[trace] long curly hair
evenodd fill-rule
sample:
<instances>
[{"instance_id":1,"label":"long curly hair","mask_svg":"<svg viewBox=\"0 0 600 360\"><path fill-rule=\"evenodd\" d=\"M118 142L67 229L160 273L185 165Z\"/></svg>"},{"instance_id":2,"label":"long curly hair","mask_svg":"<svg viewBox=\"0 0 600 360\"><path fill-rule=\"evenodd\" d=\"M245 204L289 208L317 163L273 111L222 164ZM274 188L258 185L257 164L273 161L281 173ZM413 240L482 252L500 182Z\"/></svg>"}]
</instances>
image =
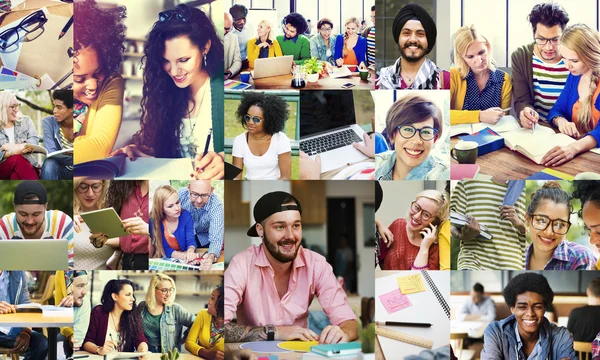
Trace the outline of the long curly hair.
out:
<instances>
[{"instance_id":1,"label":"long curly hair","mask_svg":"<svg viewBox=\"0 0 600 360\"><path fill-rule=\"evenodd\" d=\"M74 4L74 34L73 40L74 50L77 51L87 47L92 47L98 54L102 71L106 75L119 71L124 58L126 34L126 27L123 21L126 17L126 8L122 6L107 7L98 5L95 0L76 0Z\"/></svg>"},{"instance_id":2,"label":"long curly hair","mask_svg":"<svg viewBox=\"0 0 600 360\"><path fill-rule=\"evenodd\" d=\"M242 95L241 101L236 112L236 116L244 128L246 128L246 124L244 117L247 113L250 107L255 106L262 108L264 122L263 129L265 133L272 135L283 130L286 119L287 120L289 113L288 106L285 100L278 96L261 92L244 92Z\"/></svg>"},{"instance_id":3,"label":"long curly hair","mask_svg":"<svg viewBox=\"0 0 600 360\"><path fill-rule=\"evenodd\" d=\"M142 325L140 314L135 310L137 306L134 296L134 299L132 311L123 311L121 315L119 333L122 341L123 351L135 351L136 335ZM130 285L133 290L133 283L129 280L113 280L108 281L104 288L101 298L101 302L102 312L109 313L114 309L116 302L112 299L112 294L118 294L126 285Z\"/></svg>"},{"instance_id":4,"label":"long curly hair","mask_svg":"<svg viewBox=\"0 0 600 360\"><path fill-rule=\"evenodd\" d=\"M189 102L194 100L194 96L188 88L182 89L176 86L172 79L164 69L164 62L165 42L180 36L187 36L198 49L204 49L208 42L211 42L210 49L206 56L206 65L202 65L202 69L212 78L222 76L224 65L224 49L213 23L202 10L194 8L189 8L185 5L178 5L177 10L191 12L191 17L186 22L175 19L164 21L157 21L150 32L146 41L142 61L144 69L144 83L143 87L141 129L134 137L135 143L145 148L150 148L154 155L158 157L171 158L179 157L181 151L180 138L182 119L188 115Z\"/></svg>"}]
</instances>

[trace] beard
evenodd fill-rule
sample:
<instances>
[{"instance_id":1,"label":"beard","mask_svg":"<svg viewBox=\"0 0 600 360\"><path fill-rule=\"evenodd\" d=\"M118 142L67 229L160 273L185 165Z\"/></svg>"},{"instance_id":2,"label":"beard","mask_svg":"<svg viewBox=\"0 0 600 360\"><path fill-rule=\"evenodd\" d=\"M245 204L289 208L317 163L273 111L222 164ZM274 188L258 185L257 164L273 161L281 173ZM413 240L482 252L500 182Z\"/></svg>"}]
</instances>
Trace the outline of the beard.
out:
<instances>
[{"instance_id":1,"label":"beard","mask_svg":"<svg viewBox=\"0 0 600 360\"><path fill-rule=\"evenodd\" d=\"M403 47L400 47L400 50L402 58L409 62L417 62L424 58L427 54L428 53L427 49L424 49L420 44L416 43L411 43L407 42ZM416 56L409 56L406 51L410 46L415 46L422 50L421 54Z\"/></svg>"},{"instance_id":2,"label":"beard","mask_svg":"<svg viewBox=\"0 0 600 360\"><path fill-rule=\"evenodd\" d=\"M44 222L39 223L33 224L34 230L30 231L26 230L26 227L24 223L20 223L19 226L21 231L24 236L33 236L37 234L44 225Z\"/></svg>"},{"instance_id":3,"label":"beard","mask_svg":"<svg viewBox=\"0 0 600 360\"><path fill-rule=\"evenodd\" d=\"M265 230L263 237L263 243L270 254L278 261L282 263L292 262L296 257L299 250L299 246L296 246L296 249L293 255L289 255L281 253L278 248L278 243L273 244L268 240L267 235ZM288 243L292 242L295 244L295 240L282 240L281 243Z\"/></svg>"}]
</instances>

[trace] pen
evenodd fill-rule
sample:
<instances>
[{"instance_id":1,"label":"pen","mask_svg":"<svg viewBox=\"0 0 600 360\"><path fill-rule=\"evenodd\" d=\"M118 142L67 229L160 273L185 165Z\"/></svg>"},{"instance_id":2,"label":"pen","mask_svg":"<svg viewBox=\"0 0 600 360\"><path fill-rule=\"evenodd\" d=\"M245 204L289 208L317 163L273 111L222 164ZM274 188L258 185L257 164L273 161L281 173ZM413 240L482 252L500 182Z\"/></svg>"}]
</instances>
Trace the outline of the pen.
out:
<instances>
[{"instance_id":1,"label":"pen","mask_svg":"<svg viewBox=\"0 0 600 360\"><path fill-rule=\"evenodd\" d=\"M393 321L379 322L380 321L376 322L376 325L395 326L417 327L430 327L433 326L429 323L423 323L403 322L395 322Z\"/></svg>"},{"instance_id":2,"label":"pen","mask_svg":"<svg viewBox=\"0 0 600 360\"><path fill-rule=\"evenodd\" d=\"M532 134L533 136L535 132L535 128L536 124L537 123L533 122L532 127ZM530 111L530 115L533 117L534 117L534 113L531 109Z\"/></svg>"},{"instance_id":3,"label":"pen","mask_svg":"<svg viewBox=\"0 0 600 360\"><path fill-rule=\"evenodd\" d=\"M69 19L65 26L63 28L58 38L60 40L66 33L71 26L73 22L73 14Z\"/></svg>"},{"instance_id":4,"label":"pen","mask_svg":"<svg viewBox=\"0 0 600 360\"><path fill-rule=\"evenodd\" d=\"M206 155L208 151L211 138L212 132L212 127L209 131L205 145L204 151L203 153L203 157L206 156Z\"/></svg>"},{"instance_id":5,"label":"pen","mask_svg":"<svg viewBox=\"0 0 600 360\"><path fill-rule=\"evenodd\" d=\"M79 359L87 358L90 356L86 355L82 355L78 356L75 356L69 359L74 359L72 360Z\"/></svg>"}]
</instances>

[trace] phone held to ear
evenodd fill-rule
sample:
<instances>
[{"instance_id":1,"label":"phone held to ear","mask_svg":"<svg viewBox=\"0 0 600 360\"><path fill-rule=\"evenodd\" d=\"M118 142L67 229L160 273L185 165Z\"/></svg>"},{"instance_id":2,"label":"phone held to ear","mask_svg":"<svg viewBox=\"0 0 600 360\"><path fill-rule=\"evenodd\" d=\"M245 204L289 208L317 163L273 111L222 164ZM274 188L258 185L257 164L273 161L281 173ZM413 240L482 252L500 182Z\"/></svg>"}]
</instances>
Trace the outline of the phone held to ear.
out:
<instances>
[{"instance_id":1,"label":"phone held to ear","mask_svg":"<svg viewBox=\"0 0 600 360\"><path fill-rule=\"evenodd\" d=\"M436 217L428 226L431 230L431 225L435 226L439 226L441 222L440 218ZM421 237L424 238L424 235L421 234ZM438 244L437 240L434 243Z\"/></svg>"}]
</instances>

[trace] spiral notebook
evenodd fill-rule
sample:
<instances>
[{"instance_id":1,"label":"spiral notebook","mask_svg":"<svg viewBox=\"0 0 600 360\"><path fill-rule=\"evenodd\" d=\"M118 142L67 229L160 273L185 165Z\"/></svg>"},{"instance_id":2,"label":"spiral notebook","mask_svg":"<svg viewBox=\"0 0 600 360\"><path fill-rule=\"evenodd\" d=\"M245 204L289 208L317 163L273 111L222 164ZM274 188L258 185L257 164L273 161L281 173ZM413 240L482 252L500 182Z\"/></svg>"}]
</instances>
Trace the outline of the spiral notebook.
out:
<instances>
[{"instance_id":1,"label":"spiral notebook","mask_svg":"<svg viewBox=\"0 0 600 360\"><path fill-rule=\"evenodd\" d=\"M450 297L450 271L423 271L389 271L390 275L376 279L375 291L376 297L375 320L380 321L415 322L429 323L433 325L429 328L385 326L385 328L398 332L432 340L434 349L449 344L450 330L450 309L448 301ZM390 314L386 310L383 304L378 297L398 288L398 278L403 276L420 274L426 291L417 292L406 295L413 305ZM383 352L387 358L402 359L406 356L417 354L425 349L418 346L379 336L378 338Z\"/></svg>"}]
</instances>

